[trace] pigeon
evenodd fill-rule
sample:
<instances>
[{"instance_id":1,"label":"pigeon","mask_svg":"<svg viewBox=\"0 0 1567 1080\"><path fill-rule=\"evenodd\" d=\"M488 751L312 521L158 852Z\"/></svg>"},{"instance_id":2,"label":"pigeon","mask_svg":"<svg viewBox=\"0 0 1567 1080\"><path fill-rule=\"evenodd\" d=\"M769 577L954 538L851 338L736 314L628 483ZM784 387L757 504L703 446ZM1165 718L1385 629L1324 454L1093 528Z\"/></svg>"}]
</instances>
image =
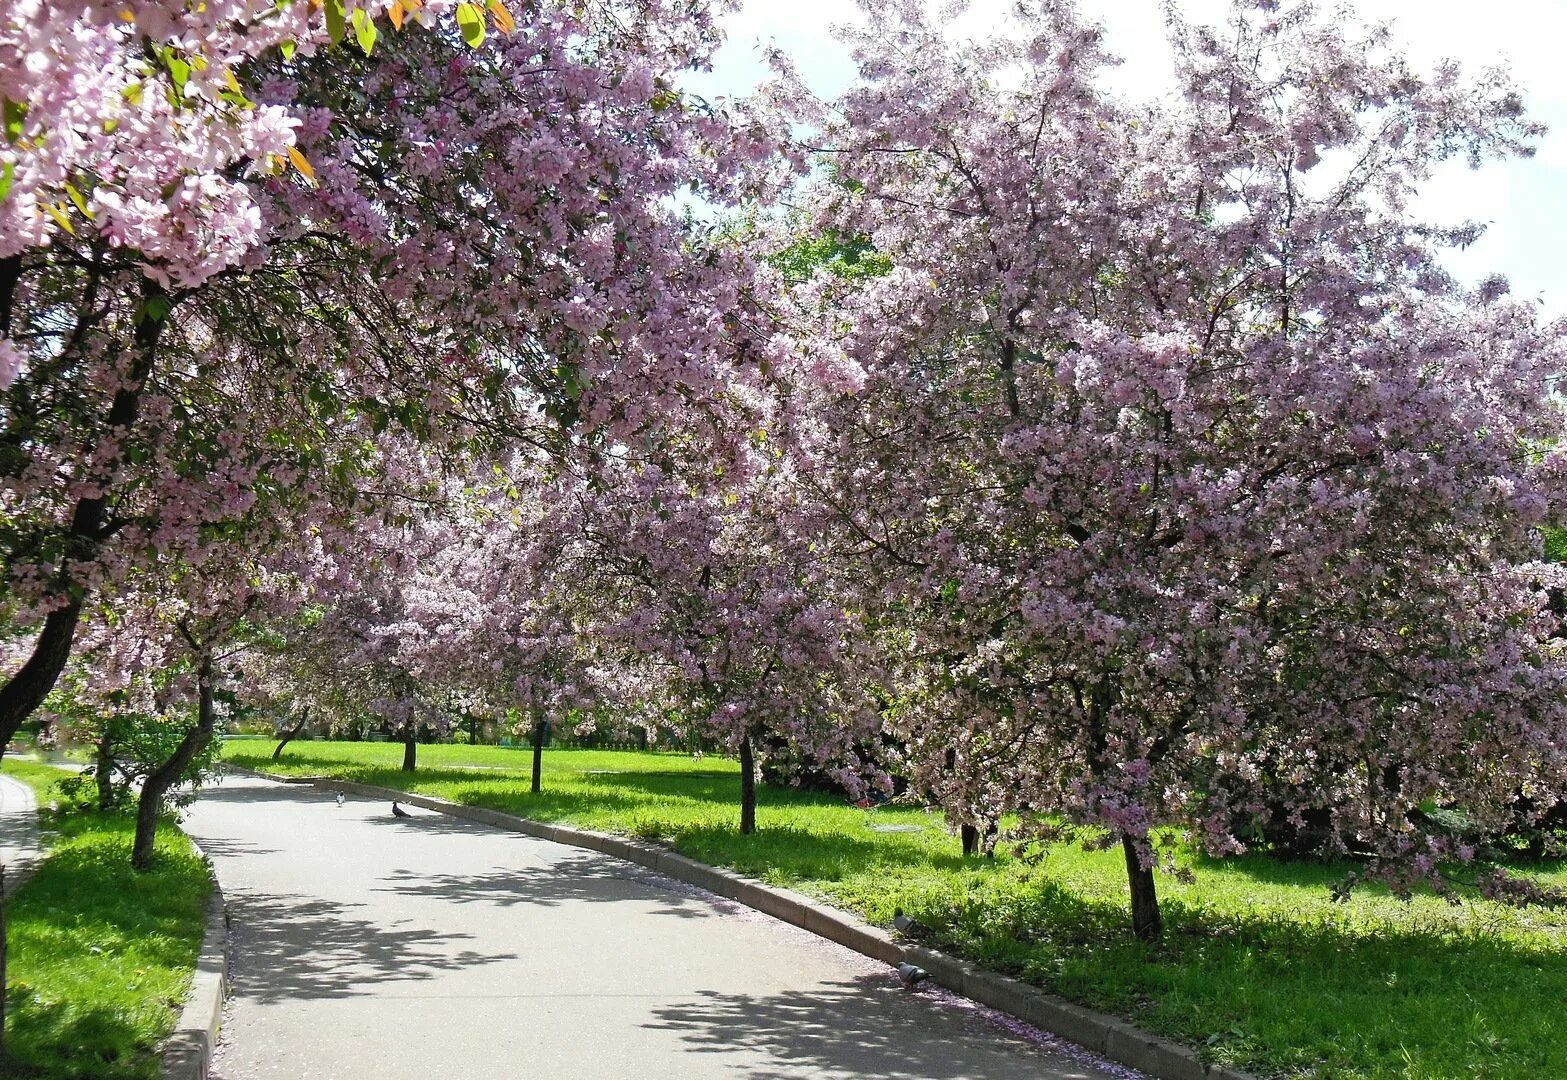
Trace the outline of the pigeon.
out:
<instances>
[{"instance_id":1,"label":"pigeon","mask_svg":"<svg viewBox=\"0 0 1567 1080\"><path fill-rule=\"evenodd\" d=\"M336 794L336 803L339 807L343 806L344 802L344 795L340 792Z\"/></svg>"},{"instance_id":2,"label":"pigeon","mask_svg":"<svg viewBox=\"0 0 1567 1080\"><path fill-rule=\"evenodd\" d=\"M394 817L403 818L409 818L412 816L398 806L397 802L392 803L392 812Z\"/></svg>"},{"instance_id":3,"label":"pigeon","mask_svg":"<svg viewBox=\"0 0 1567 1080\"><path fill-rule=\"evenodd\" d=\"M899 933L906 936L912 936L918 933L921 928L919 923L914 919L905 915L901 908L896 908L892 923L895 930Z\"/></svg>"},{"instance_id":4,"label":"pigeon","mask_svg":"<svg viewBox=\"0 0 1567 1080\"><path fill-rule=\"evenodd\" d=\"M896 969L899 977L905 989L912 989L918 984L930 978L929 973L924 969L916 965L906 962L900 962Z\"/></svg>"}]
</instances>

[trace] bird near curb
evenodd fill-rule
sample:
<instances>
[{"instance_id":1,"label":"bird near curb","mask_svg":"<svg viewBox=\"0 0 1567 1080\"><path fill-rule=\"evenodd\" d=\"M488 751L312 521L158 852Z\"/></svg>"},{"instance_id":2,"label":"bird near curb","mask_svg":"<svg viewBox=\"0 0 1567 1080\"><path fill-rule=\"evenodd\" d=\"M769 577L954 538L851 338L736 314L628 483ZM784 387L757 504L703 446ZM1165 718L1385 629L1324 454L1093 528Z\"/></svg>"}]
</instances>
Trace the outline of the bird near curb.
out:
<instances>
[{"instance_id":1,"label":"bird near curb","mask_svg":"<svg viewBox=\"0 0 1567 1080\"><path fill-rule=\"evenodd\" d=\"M340 792L336 794L336 804L339 808L344 805L344 795Z\"/></svg>"},{"instance_id":2,"label":"bird near curb","mask_svg":"<svg viewBox=\"0 0 1567 1080\"><path fill-rule=\"evenodd\" d=\"M893 928L900 934L907 936L914 936L922 929L920 924L914 919L906 915L901 908L896 908L892 922Z\"/></svg>"},{"instance_id":3,"label":"bird near curb","mask_svg":"<svg viewBox=\"0 0 1567 1080\"><path fill-rule=\"evenodd\" d=\"M401 818L409 818L413 816L409 814L399 806L397 802L392 803L392 813L394 817Z\"/></svg>"},{"instance_id":4,"label":"bird near curb","mask_svg":"<svg viewBox=\"0 0 1567 1080\"><path fill-rule=\"evenodd\" d=\"M896 970L904 988L911 989L930 978L928 971L916 965L906 962L902 962L897 965Z\"/></svg>"}]
</instances>

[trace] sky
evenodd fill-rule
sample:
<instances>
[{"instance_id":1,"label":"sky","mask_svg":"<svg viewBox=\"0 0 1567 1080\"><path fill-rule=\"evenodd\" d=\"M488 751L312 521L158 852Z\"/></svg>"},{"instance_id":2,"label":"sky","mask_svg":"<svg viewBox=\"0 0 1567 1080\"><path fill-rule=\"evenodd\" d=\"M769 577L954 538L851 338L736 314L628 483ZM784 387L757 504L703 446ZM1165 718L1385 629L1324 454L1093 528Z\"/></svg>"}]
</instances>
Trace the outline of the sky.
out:
<instances>
[{"instance_id":1,"label":"sky","mask_svg":"<svg viewBox=\"0 0 1567 1080\"><path fill-rule=\"evenodd\" d=\"M1421 192L1415 209L1429 220L1447 224L1473 220L1488 224L1487 234L1465 251L1452 253L1449 269L1470 283L1495 273L1507 276L1518 299L1539 299L1548 315L1567 316L1567 68L1561 53L1567 38L1567 0L1355 0L1353 6L1367 21L1389 21L1415 66L1424 68L1449 57L1476 71L1500 63L1511 69L1532 115L1551 127L1534 158L1488 164L1476 172L1460 161L1444 167ZM743 0L743 7L725 20L728 40L715 59L714 71L687 79L687 88L710 97L744 95L768 75L759 53L764 44L775 44L790 55L815 92L830 97L849 85L855 74L846 50L832 37L831 26L855 15L855 0ZM1170 54L1164 38L1161 0L1079 0L1082 11L1105 24L1108 47L1125 61L1111 79L1117 91L1148 97L1168 92L1173 80ZM999 28L1006 0L977 0L952 31L966 37L982 36ZM1223 0L1177 0L1188 17L1218 21L1227 5Z\"/></svg>"}]
</instances>

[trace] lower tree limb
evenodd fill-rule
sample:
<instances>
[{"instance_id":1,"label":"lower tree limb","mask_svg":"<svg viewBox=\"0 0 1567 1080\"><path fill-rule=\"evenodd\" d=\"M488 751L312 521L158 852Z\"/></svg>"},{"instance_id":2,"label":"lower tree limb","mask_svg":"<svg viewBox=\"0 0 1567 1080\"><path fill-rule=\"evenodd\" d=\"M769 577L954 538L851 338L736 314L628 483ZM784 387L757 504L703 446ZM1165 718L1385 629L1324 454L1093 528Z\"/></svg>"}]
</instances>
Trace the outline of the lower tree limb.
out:
<instances>
[{"instance_id":1,"label":"lower tree limb","mask_svg":"<svg viewBox=\"0 0 1567 1080\"><path fill-rule=\"evenodd\" d=\"M411 725L406 732L404 742L404 752L401 770L410 773L414 772L416 767L417 745L417 738L418 730L417 725Z\"/></svg>"},{"instance_id":2,"label":"lower tree limb","mask_svg":"<svg viewBox=\"0 0 1567 1080\"><path fill-rule=\"evenodd\" d=\"M198 675L198 721L196 726L187 732L172 756L151 773L144 781L137 808L135 837L132 852L132 866L140 872L151 868L157 827L165 795L213 737L216 715L213 694L211 660L203 656Z\"/></svg>"},{"instance_id":3,"label":"lower tree limb","mask_svg":"<svg viewBox=\"0 0 1567 1080\"><path fill-rule=\"evenodd\" d=\"M1153 942L1161 939L1163 930L1162 917L1159 906L1152 865L1144 866L1138 845L1131 837L1123 837L1122 843L1128 875L1133 932L1141 940Z\"/></svg>"},{"instance_id":4,"label":"lower tree limb","mask_svg":"<svg viewBox=\"0 0 1567 1080\"><path fill-rule=\"evenodd\" d=\"M110 733L106 730L99 738L95 746L95 757L94 768L98 799L98 810L103 813L109 812L114 807L113 775L114 763Z\"/></svg>"}]
</instances>

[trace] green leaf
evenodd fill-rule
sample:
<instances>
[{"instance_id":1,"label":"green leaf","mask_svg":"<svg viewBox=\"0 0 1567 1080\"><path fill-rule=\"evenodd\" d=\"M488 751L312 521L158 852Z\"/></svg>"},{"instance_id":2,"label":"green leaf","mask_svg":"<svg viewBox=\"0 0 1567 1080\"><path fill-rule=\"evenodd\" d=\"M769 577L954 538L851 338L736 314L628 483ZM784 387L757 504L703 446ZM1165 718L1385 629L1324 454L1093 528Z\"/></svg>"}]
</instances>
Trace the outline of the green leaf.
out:
<instances>
[{"instance_id":1,"label":"green leaf","mask_svg":"<svg viewBox=\"0 0 1567 1080\"><path fill-rule=\"evenodd\" d=\"M149 321L160 322L165 318L171 309L171 302L167 296L157 294L146 297L143 302L142 307L143 316Z\"/></svg>"},{"instance_id":2,"label":"green leaf","mask_svg":"<svg viewBox=\"0 0 1567 1080\"><path fill-rule=\"evenodd\" d=\"M0 202L4 201L8 195L13 183L15 167L13 162L5 162L0 168Z\"/></svg>"},{"instance_id":3,"label":"green leaf","mask_svg":"<svg viewBox=\"0 0 1567 1080\"><path fill-rule=\"evenodd\" d=\"M19 141L22 135L24 122L28 109L26 103L13 101L8 98L0 98L3 103L0 113L3 117L4 128L7 140L12 143Z\"/></svg>"},{"instance_id":4,"label":"green leaf","mask_svg":"<svg viewBox=\"0 0 1567 1080\"><path fill-rule=\"evenodd\" d=\"M344 0L325 0L325 12L326 26L331 42L338 45L345 37L347 16Z\"/></svg>"},{"instance_id":5,"label":"green leaf","mask_svg":"<svg viewBox=\"0 0 1567 1080\"><path fill-rule=\"evenodd\" d=\"M297 44L291 40L286 40L280 43L280 50L284 61L291 61L297 50Z\"/></svg>"},{"instance_id":6,"label":"green leaf","mask_svg":"<svg viewBox=\"0 0 1567 1080\"><path fill-rule=\"evenodd\" d=\"M367 56L371 54L378 35L374 22L368 11L362 8L356 8L351 15L357 43Z\"/></svg>"},{"instance_id":7,"label":"green leaf","mask_svg":"<svg viewBox=\"0 0 1567 1080\"><path fill-rule=\"evenodd\" d=\"M456 12L456 20L463 39L468 46L476 48L484 42L486 34L486 22L483 12L474 3L464 2L457 5Z\"/></svg>"},{"instance_id":8,"label":"green leaf","mask_svg":"<svg viewBox=\"0 0 1567 1080\"><path fill-rule=\"evenodd\" d=\"M165 56L165 64L170 76L177 94L182 97L191 71L190 63L168 52Z\"/></svg>"}]
</instances>

